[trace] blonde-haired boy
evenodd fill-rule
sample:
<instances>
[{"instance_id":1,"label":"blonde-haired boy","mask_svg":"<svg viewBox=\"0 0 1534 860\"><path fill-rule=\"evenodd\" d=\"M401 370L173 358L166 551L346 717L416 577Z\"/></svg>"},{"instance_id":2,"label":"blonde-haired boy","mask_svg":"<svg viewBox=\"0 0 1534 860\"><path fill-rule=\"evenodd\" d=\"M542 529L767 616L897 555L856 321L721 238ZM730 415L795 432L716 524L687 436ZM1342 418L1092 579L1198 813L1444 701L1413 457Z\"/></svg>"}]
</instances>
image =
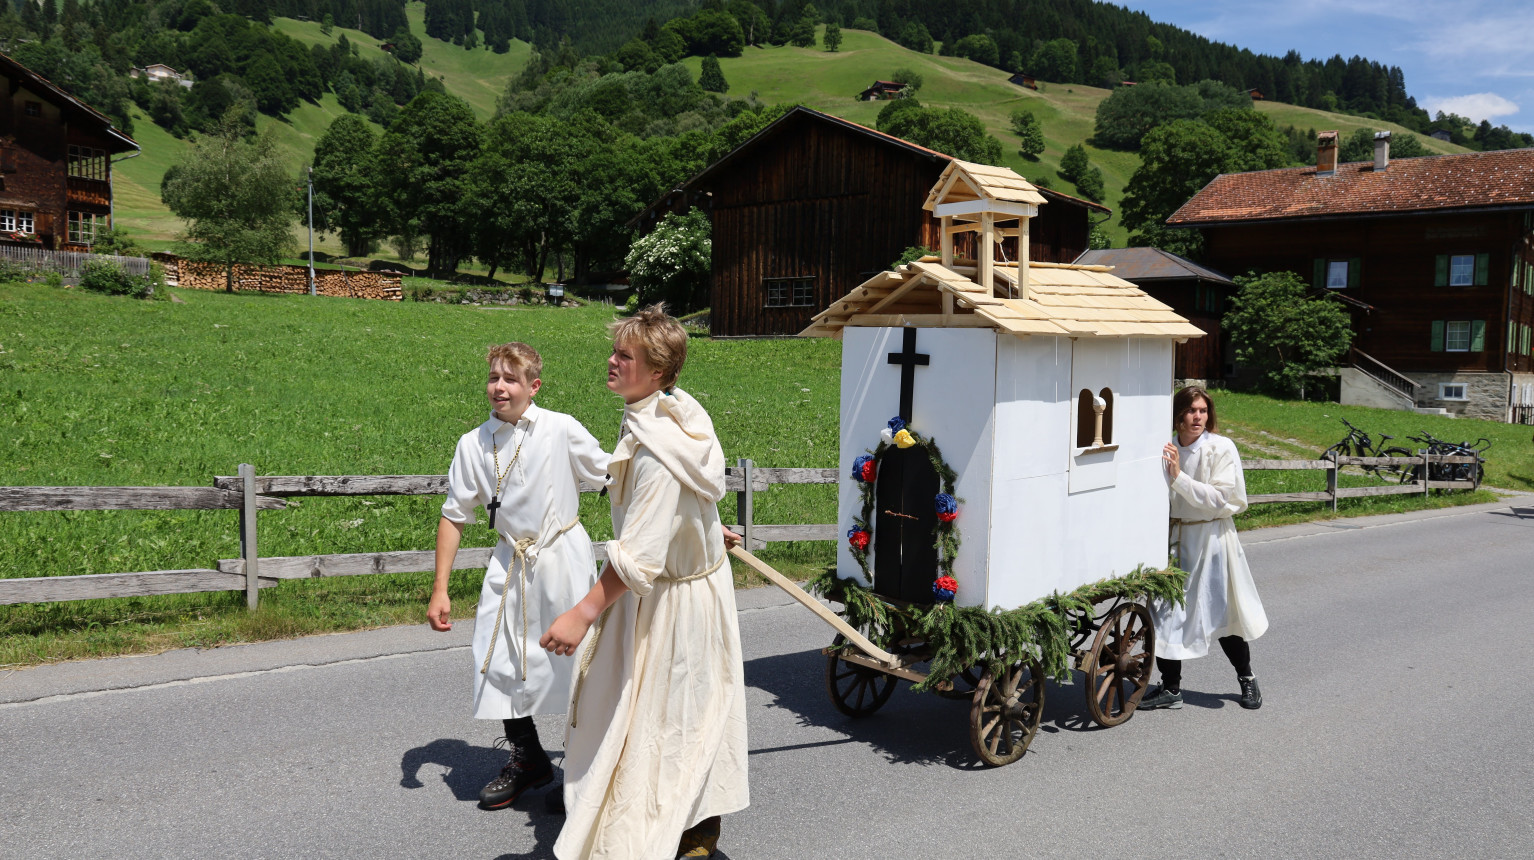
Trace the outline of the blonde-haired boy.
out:
<instances>
[{"instance_id":1,"label":"blonde-haired boy","mask_svg":"<svg viewBox=\"0 0 1534 860\"><path fill-rule=\"evenodd\" d=\"M614 325L607 386L625 400L624 426L608 469L615 539L607 544L608 563L594 588L550 626L540 643L558 655L579 653L581 667L572 698L565 757L567 820L554 849L559 859L664 860L713 856L720 834L720 816L745 808L749 802L744 680L732 576L724 545L737 537L721 529L716 504L726 491L723 454L708 413L675 383L686 357L687 333L657 305Z\"/></svg>"},{"instance_id":2,"label":"blonde-haired boy","mask_svg":"<svg viewBox=\"0 0 1534 860\"><path fill-rule=\"evenodd\" d=\"M572 416L539 408L532 400L541 387L542 357L526 343L508 343L489 348L486 393L493 409L489 420L459 439L448 474L449 486L438 527L434 584L427 619L434 630L452 629L447 584L465 525L476 523L475 509L484 506L489 526L500 536L486 570L475 621L473 645L473 709L475 718L502 720L511 756L499 775L480 792L481 803L489 809L508 807L525 790L552 782L554 769L541 744L532 716L565 711L574 668L572 660L539 649L537 640L544 626L575 603L597 579L591 541L578 520L580 484L603 485L609 458L592 435Z\"/></svg>"}]
</instances>

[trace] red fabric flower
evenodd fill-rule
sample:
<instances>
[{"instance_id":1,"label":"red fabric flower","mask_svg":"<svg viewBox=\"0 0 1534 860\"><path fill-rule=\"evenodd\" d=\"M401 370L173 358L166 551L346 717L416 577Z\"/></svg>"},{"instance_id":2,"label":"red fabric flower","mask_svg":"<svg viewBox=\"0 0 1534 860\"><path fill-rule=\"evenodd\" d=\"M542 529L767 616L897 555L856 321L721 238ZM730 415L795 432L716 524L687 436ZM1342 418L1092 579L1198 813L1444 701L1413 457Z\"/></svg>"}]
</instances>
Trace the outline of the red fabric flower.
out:
<instances>
[{"instance_id":1,"label":"red fabric flower","mask_svg":"<svg viewBox=\"0 0 1534 860\"><path fill-rule=\"evenodd\" d=\"M855 549L859 551L864 551L868 547L870 540L869 534L866 531L856 530L849 535L849 544Z\"/></svg>"},{"instance_id":2,"label":"red fabric flower","mask_svg":"<svg viewBox=\"0 0 1534 860\"><path fill-rule=\"evenodd\" d=\"M872 482L876 480L877 470L877 461L870 458L862 465L862 480L866 482Z\"/></svg>"}]
</instances>

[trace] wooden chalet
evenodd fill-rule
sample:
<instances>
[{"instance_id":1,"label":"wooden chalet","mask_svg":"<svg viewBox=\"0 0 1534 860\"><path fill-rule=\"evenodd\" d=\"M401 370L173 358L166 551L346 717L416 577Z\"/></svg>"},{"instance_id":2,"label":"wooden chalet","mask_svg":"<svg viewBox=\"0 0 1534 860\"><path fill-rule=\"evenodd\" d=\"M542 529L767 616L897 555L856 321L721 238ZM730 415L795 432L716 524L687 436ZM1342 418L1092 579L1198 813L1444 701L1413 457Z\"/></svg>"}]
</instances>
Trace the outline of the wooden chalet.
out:
<instances>
[{"instance_id":1,"label":"wooden chalet","mask_svg":"<svg viewBox=\"0 0 1534 860\"><path fill-rule=\"evenodd\" d=\"M1290 271L1299 273L1318 291L1342 297L1352 318L1354 346L1349 367L1342 368L1342 401L1506 420L1534 394L1534 150L1526 149L1389 160L1389 133L1376 135L1374 161L1337 164L1337 132L1320 133L1316 166L1218 176L1167 220L1170 226L1200 229L1206 241L1206 263L1225 271Z\"/></svg>"},{"instance_id":2,"label":"wooden chalet","mask_svg":"<svg viewBox=\"0 0 1534 860\"><path fill-rule=\"evenodd\" d=\"M1206 383L1224 378L1230 370L1228 337L1221 331L1221 319L1235 286L1231 279L1221 273L1161 249L1144 247L1088 250L1075 260L1077 264L1109 267L1114 276L1130 283L1164 304L1204 332L1206 336L1179 343L1176 348L1174 372L1177 379Z\"/></svg>"},{"instance_id":3,"label":"wooden chalet","mask_svg":"<svg viewBox=\"0 0 1534 860\"><path fill-rule=\"evenodd\" d=\"M710 212L712 224L711 334L726 337L793 335L808 326L813 316L894 262L910 246L937 248L941 241L937 219L921 208L929 190L954 158L810 108L797 107L639 214L630 223L645 232L667 214L701 206ZM1049 202L1032 222L1032 260L1068 264L1087 248L1092 216L1111 214L1107 207L1041 188L1038 192ZM973 256L973 235L960 236L961 253Z\"/></svg>"},{"instance_id":4,"label":"wooden chalet","mask_svg":"<svg viewBox=\"0 0 1534 860\"><path fill-rule=\"evenodd\" d=\"M134 139L115 128L107 117L8 57L0 53L0 71L8 81L9 98L0 103L0 244L88 251L98 230L110 229L112 218L111 156L140 150Z\"/></svg>"},{"instance_id":5,"label":"wooden chalet","mask_svg":"<svg viewBox=\"0 0 1534 860\"><path fill-rule=\"evenodd\" d=\"M1264 100L1265 96L1258 88L1251 88L1247 90L1248 96L1253 100Z\"/></svg>"},{"instance_id":6,"label":"wooden chalet","mask_svg":"<svg viewBox=\"0 0 1534 860\"><path fill-rule=\"evenodd\" d=\"M1009 77L1009 82L1024 88L1037 91L1038 87L1034 76L1026 73L1018 72Z\"/></svg>"},{"instance_id":7,"label":"wooden chalet","mask_svg":"<svg viewBox=\"0 0 1534 860\"><path fill-rule=\"evenodd\" d=\"M889 100L902 98L906 87L905 83L879 80L860 93L858 99L862 101Z\"/></svg>"}]
</instances>

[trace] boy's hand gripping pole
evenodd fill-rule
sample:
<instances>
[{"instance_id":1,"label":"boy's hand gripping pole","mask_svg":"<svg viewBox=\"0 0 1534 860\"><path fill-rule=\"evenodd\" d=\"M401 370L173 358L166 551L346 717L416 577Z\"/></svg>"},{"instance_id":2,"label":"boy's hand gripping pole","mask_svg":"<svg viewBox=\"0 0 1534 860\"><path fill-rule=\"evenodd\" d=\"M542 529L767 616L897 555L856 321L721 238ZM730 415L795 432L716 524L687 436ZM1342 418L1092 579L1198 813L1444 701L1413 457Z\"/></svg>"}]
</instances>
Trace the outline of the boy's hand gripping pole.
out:
<instances>
[{"instance_id":1,"label":"boy's hand gripping pole","mask_svg":"<svg viewBox=\"0 0 1534 860\"><path fill-rule=\"evenodd\" d=\"M729 550L730 554L739 559L784 591L790 596L810 610L847 639L847 641L873 659L891 668L901 668L902 664L899 659L875 645L847 622L793 582L743 548L737 545Z\"/></svg>"}]
</instances>

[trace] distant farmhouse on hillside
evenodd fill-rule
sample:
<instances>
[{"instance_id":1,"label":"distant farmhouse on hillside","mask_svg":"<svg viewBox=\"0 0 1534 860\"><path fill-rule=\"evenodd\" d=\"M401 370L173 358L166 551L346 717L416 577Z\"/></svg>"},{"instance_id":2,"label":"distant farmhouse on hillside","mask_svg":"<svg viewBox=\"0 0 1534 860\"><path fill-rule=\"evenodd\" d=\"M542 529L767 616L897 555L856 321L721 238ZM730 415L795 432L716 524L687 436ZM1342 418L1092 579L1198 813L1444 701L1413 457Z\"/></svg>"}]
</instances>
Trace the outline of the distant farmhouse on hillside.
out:
<instances>
[{"instance_id":1,"label":"distant farmhouse on hillside","mask_svg":"<svg viewBox=\"0 0 1534 860\"><path fill-rule=\"evenodd\" d=\"M193 86L193 82L188 75L182 73L167 65L157 63L141 68L135 67L130 70L130 77L135 78L143 77L152 82L172 81L184 87L189 88Z\"/></svg>"},{"instance_id":2,"label":"distant farmhouse on hillside","mask_svg":"<svg viewBox=\"0 0 1534 860\"><path fill-rule=\"evenodd\" d=\"M1009 82L1024 88L1037 91L1038 87L1034 76L1026 73L1018 72L1009 77Z\"/></svg>"},{"instance_id":3,"label":"distant farmhouse on hillside","mask_svg":"<svg viewBox=\"0 0 1534 860\"><path fill-rule=\"evenodd\" d=\"M1376 134L1374 161L1337 164L1337 131L1320 133L1315 166L1218 176L1167 220L1170 226L1200 229L1206 242L1206 262L1226 272L1293 271L1344 301L1352 320L1354 350L1342 378L1342 402L1448 413L1506 421L1534 402L1534 148L1389 160L1389 132Z\"/></svg>"},{"instance_id":4,"label":"distant farmhouse on hillside","mask_svg":"<svg viewBox=\"0 0 1534 860\"><path fill-rule=\"evenodd\" d=\"M902 82L886 81L880 80L861 92L857 99L861 101L891 100L905 97L906 84Z\"/></svg>"},{"instance_id":5,"label":"distant farmhouse on hillside","mask_svg":"<svg viewBox=\"0 0 1534 860\"><path fill-rule=\"evenodd\" d=\"M792 335L806 329L814 315L893 263L909 247L939 248L941 223L921 206L952 157L809 108L797 107L637 215L629 224L647 232L667 214L698 206L709 212L712 225L711 334L730 337ZM1031 225L1030 256L1035 262L1070 263L1086 249L1093 215L1099 220L1112 213L1106 207L1046 189L1038 189L1046 201ZM955 237L960 257L975 258L975 233Z\"/></svg>"},{"instance_id":6,"label":"distant farmhouse on hillside","mask_svg":"<svg viewBox=\"0 0 1534 860\"><path fill-rule=\"evenodd\" d=\"M9 83L9 98L0 103L0 245L19 245L69 250L89 250L98 232L111 228L113 208L111 158L116 154L140 151L138 143L112 125L110 119L8 57L0 53L0 71Z\"/></svg>"}]
</instances>

